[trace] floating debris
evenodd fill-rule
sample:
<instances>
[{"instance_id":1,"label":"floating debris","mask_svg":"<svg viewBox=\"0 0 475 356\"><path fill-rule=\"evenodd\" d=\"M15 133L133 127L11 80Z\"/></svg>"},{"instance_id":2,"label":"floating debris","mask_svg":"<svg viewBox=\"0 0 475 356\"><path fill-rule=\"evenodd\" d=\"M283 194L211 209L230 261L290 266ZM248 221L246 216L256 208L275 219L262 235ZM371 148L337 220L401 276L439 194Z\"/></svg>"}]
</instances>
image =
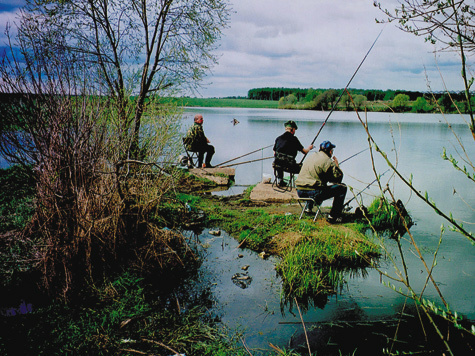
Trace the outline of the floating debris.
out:
<instances>
[{"instance_id":1,"label":"floating debris","mask_svg":"<svg viewBox=\"0 0 475 356\"><path fill-rule=\"evenodd\" d=\"M259 252L259 257L263 259L267 259L265 258L269 257L269 254L268 254L264 251L260 253Z\"/></svg>"},{"instance_id":2,"label":"floating debris","mask_svg":"<svg viewBox=\"0 0 475 356\"><path fill-rule=\"evenodd\" d=\"M250 266L248 265L244 265L246 266L241 267L242 270L247 271Z\"/></svg>"},{"instance_id":3,"label":"floating debris","mask_svg":"<svg viewBox=\"0 0 475 356\"><path fill-rule=\"evenodd\" d=\"M240 273L236 273L231 278L234 284L243 289L248 288L252 281L252 277L246 274Z\"/></svg>"}]
</instances>

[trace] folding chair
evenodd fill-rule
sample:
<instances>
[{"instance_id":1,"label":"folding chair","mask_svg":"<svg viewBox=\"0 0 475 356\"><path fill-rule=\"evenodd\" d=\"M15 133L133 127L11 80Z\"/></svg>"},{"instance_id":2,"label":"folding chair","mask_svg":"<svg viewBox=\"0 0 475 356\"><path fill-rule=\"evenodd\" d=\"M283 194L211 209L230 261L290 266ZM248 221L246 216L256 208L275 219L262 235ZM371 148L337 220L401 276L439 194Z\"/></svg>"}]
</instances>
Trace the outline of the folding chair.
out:
<instances>
[{"instance_id":1,"label":"folding chair","mask_svg":"<svg viewBox=\"0 0 475 356\"><path fill-rule=\"evenodd\" d=\"M285 174L285 173L289 173L290 175L288 179L284 177L284 179L282 179L286 182L286 186L284 187L279 186L278 183L277 173L275 167L274 169L274 179L272 183L272 186L275 190L275 186L276 187L280 189L284 192L287 191L291 191L295 184L295 174L284 170L284 176Z\"/></svg>"},{"instance_id":2,"label":"folding chair","mask_svg":"<svg viewBox=\"0 0 475 356\"><path fill-rule=\"evenodd\" d=\"M294 157L283 153L277 152L273 163L274 173L274 180L271 186L275 189L276 186L283 191L291 191L295 184L295 174L298 174L300 171L301 165L296 163ZM277 172L280 168L283 172L285 176L285 172L291 175L290 176L285 187L278 186L278 181Z\"/></svg>"},{"instance_id":3,"label":"folding chair","mask_svg":"<svg viewBox=\"0 0 475 356\"><path fill-rule=\"evenodd\" d=\"M302 208L299 220L301 219L305 212L305 210L310 202L312 203L313 207L316 207L316 211L313 220L315 222L320 212L320 210L321 202L320 204L316 202L313 198L306 197L306 198L299 197L298 200L298 202L301 208Z\"/></svg>"},{"instance_id":4,"label":"folding chair","mask_svg":"<svg viewBox=\"0 0 475 356\"><path fill-rule=\"evenodd\" d=\"M186 149L185 138L182 139L183 143L183 146L188 159L188 166L191 167L198 167L198 163L199 159L198 154L199 156L199 152L191 151L189 151Z\"/></svg>"}]
</instances>

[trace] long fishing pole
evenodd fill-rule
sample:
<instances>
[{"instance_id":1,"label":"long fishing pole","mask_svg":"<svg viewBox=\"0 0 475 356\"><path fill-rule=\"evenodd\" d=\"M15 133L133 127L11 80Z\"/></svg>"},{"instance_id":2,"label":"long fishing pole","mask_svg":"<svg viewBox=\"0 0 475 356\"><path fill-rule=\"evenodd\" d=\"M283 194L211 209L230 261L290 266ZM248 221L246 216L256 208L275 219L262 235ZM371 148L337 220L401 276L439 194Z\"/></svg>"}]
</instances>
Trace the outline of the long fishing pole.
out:
<instances>
[{"instance_id":1,"label":"long fishing pole","mask_svg":"<svg viewBox=\"0 0 475 356\"><path fill-rule=\"evenodd\" d=\"M373 48L380 36L384 29L384 26L378 35L366 54L361 62L343 90L324 121L316 135L311 143L313 145L318 137L324 126L335 109L341 98L356 75L362 65ZM262 150L274 146L269 144L268 146L261 148L243 155L221 163L215 166L219 167L224 164L231 162L235 160L257 152ZM307 154L304 155L300 163L302 163L305 158Z\"/></svg>"},{"instance_id":2,"label":"long fishing pole","mask_svg":"<svg viewBox=\"0 0 475 356\"><path fill-rule=\"evenodd\" d=\"M252 160L224 165L222 164L233 161L239 158L241 158L255 152L260 151L258 150L253 152L252 152L233 159L227 161L215 166L215 167L224 168L231 167L239 165L251 163L255 162L270 159L275 157L271 156ZM345 159L338 164L342 165L341 164L362 153L369 149L370 148L366 148L366 149L360 151Z\"/></svg>"},{"instance_id":3,"label":"long fishing pole","mask_svg":"<svg viewBox=\"0 0 475 356\"><path fill-rule=\"evenodd\" d=\"M220 167L224 164L228 163L241 158L249 155L260 151L273 146L274 145L271 145L264 147L251 152L245 154L235 158L229 160L221 163L217 165L216 166L216 167Z\"/></svg>"},{"instance_id":4,"label":"long fishing pole","mask_svg":"<svg viewBox=\"0 0 475 356\"><path fill-rule=\"evenodd\" d=\"M346 161L347 161L356 156L366 151L367 150L369 150L369 146L368 148L365 148L365 149L358 152L359 153L354 154L351 156L345 159L340 162L339 161L339 165L340 165Z\"/></svg>"},{"instance_id":5,"label":"long fishing pole","mask_svg":"<svg viewBox=\"0 0 475 356\"><path fill-rule=\"evenodd\" d=\"M357 197L360 195L367 189L377 181L386 173L391 169L388 169L378 177L376 178L370 183L362 190L352 198L343 205L344 208L346 206Z\"/></svg>"},{"instance_id":6,"label":"long fishing pole","mask_svg":"<svg viewBox=\"0 0 475 356\"><path fill-rule=\"evenodd\" d=\"M360 63L356 70L353 74L343 91L341 93L331 110L322 124L319 130L311 143L313 145L318 137L320 133L338 104L341 99L341 98L347 89L359 70L376 43L384 29L384 26L383 28L378 35L371 46L361 62ZM304 154L304 155L300 163L302 163L304 160L307 154Z\"/></svg>"},{"instance_id":7,"label":"long fishing pole","mask_svg":"<svg viewBox=\"0 0 475 356\"><path fill-rule=\"evenodd\" d=\"M243 164L245 164L260 161L270 159L275 157L273 156L269 156L271 157L268 157L257 159L247 161L243 162L236 163L222 166L219 166L219 168L223 168L235 166Z\"/></svg>"}]
</instances>

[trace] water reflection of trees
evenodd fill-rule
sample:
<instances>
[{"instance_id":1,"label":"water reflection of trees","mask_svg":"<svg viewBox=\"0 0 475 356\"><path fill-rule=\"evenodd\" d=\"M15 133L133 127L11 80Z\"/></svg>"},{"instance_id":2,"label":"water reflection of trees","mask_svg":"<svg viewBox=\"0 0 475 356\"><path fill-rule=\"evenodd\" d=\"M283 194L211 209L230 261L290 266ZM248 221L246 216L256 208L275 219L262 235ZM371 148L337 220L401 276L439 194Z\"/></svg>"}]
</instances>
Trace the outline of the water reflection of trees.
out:
<instances>
[{"instance_id":1,"label":"water reflection of trees","mask_svg":"<svg viewBox=\"0 0 475 356\"><path fill-rule=\"evenodd\" d=\"M283 316L287 310L294 315L294 308L298 306L303 312L307 312L309 309L316 308L324 309L330 297L336 295L342 291L346 284L346 281L351 278L365 278L369 275L366 268L350 266L341 267L327 266L321 266L313 277L319 281L315 283L310 283L306 285L318 285L318 288L295 289L284 280L283 281L280 307Z\"/></svg>"}]
</instances>

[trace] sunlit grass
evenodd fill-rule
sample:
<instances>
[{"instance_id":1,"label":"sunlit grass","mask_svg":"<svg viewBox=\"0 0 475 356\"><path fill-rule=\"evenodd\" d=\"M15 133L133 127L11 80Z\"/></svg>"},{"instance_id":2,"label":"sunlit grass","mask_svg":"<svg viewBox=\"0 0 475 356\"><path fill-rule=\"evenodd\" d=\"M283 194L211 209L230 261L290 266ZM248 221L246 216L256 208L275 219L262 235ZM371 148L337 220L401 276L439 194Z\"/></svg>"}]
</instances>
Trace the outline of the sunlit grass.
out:
<instances>
[{"instance_id":1,"label":"sunlit grass","mask_svg":"<svg viewBox=\"0 0 475 356\"><path fill-rule=\"evenodd\" d=\"M243 99L225 98L191 98L185 97L183 98L166 98L160 99L163 101L176 103L178 105L189 107L223 107L246 108L265 108L278 109L278 101L258 100Z\"/></svg>"},{"instance_id":2,"label":"sunlit grass","mask_svg":"<svg viewBox=\"0 0 475 356\"><path fill-rule=\"evenodd\" d=\"M264 251L282 258L275 268L283 280L284 297L293 296L300 298L321 293L332 293L340 288L344 283L344 272L350 269L368 266L367 260L378 255L379 248L374 244L352 224L344 225L331 225L323 220L319 220L315 223L304 220L299 220L295 214L270 214L263 208L243 208L239 205L247 199L224 205L205 199L198 202L199 207L208 213L208 224L221 227L238 240L241 245L259 252Z\"/></svg>"}]
</instances>

